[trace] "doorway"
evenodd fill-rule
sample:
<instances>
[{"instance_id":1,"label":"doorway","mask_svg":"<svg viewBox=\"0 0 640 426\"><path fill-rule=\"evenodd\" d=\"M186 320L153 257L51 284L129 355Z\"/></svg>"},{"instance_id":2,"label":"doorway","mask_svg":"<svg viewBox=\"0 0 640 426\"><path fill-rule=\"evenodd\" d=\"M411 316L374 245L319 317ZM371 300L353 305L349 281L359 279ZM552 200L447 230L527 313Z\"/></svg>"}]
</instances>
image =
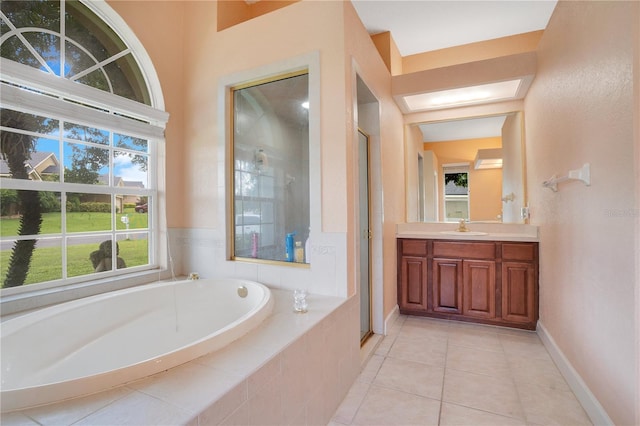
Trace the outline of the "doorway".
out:
<instances>
[{"instance_id":1,"label":"doorway","mask_svg":"<svg viewBox=\"0 0 640 426\"><path fill-rule=\"evenodd\" d=\"M359 251L360 277L360 339L362 344L372 333L372 329L371 264L371 247L372 235L370 223L370 160L369 137L359 129L358 132L358 153L359 221L360 247Z\"/></svg>"}]
</instances>

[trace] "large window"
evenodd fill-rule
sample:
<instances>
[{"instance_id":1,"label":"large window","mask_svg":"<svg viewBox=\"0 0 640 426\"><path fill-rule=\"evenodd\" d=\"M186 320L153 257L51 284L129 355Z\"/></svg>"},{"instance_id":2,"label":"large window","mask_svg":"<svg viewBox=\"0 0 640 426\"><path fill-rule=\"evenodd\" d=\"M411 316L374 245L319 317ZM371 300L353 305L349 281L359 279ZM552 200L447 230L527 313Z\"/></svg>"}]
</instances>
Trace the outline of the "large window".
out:
<instances>
[{"instance_id":1,"label":"large window","mask_svg":"<svg viewBox=\"0 0 640 426\"><path fill-rule=\"evenodd\" d=\"M239 258L300 263L308 263L308 253L305 257L305 242L309 235L310 212L309 181L309 130L308 107L309 85L308 73L304 71L232 89L233 117L232 161L233 169L231 210L232 210L233 258Z\"/></svg>"},{"instance_id":2,"label":"large window","mask_svg":"<svg viewBox=\"0 0 640 426\"><path fill-rule=\"evenodd\" d=\"M1 84L0 231L0 271L3 288L42 283L62 284L124 274L156 267L158 262L156 247L158 224L156 220L158 193L158 152L168 114L152 108L151 95L144 74L128 44L86 4L78 1L3 1L0 14Z\"/></svg>"}]
</instances>

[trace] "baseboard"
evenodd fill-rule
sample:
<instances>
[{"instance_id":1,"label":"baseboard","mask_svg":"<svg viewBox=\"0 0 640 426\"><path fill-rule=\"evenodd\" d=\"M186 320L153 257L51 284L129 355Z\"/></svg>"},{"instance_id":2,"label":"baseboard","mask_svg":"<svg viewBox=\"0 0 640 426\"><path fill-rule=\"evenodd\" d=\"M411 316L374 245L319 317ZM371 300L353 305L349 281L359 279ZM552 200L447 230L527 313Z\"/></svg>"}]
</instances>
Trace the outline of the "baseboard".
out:
<instances>
[{"instance_id":1,"label":"baseboard","mask_svg":"<svg viewBox=\"0 0 640 426\"><path fill-rule=\"evenodd\" d=\"M590 390L584 381L557 345L552 337L545 328L541 321L538 321L537 328L537 333L558 368L594 425L615 425L609 417L605 410Z\"/></svg>"},{"instance_id":2,"label":"baseboard","mask_svg":"<svg viewBox=\"0 0 640 426\"><path fill-rule=\"evenodd\" d=\"M384 324L384 335L387 335L387 332L389 329L395 322L399 317L399 306L395 305L391 312L389 314L385 319Z\"/></svg>"}]
</instances>

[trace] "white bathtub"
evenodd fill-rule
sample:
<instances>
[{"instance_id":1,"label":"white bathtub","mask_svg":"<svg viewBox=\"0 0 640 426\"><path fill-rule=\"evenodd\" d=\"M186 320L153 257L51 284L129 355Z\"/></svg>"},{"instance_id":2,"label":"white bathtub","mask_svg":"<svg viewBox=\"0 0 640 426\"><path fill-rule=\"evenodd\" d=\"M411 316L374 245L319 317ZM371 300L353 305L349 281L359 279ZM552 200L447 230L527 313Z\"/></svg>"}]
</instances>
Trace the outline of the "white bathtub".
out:
<instances>
[{"instance_id":1,"label":"white bathtub","mask_svg":"<svg viewBox=\"0 0 640 426\"><path fill-rule=\"evenodd\" d=\"M252 281L229 279L220 280L203 279L199 280L156 283L77 300L37 311L1 323L1 406L3 412L54 402L100 391L151 375L186 362L221 348L245 334L265 319L274 308L271 293L266 286Z\"/></svg>"}]
</instances>

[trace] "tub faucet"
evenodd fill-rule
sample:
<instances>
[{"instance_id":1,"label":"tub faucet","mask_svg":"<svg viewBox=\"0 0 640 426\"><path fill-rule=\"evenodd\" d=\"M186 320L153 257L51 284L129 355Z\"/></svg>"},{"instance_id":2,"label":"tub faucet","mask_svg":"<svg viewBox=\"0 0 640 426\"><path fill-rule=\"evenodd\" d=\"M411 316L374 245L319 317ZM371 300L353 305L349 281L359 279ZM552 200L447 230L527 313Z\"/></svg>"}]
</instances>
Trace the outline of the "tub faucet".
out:
<instances>
[{"instance_id":1,"label":"tub faucet","mask_svg":"<svg viewBox=\"0 0 640 426\"><path fill-rule=\"evenodd\" d=\"M468 232L469 230L466 226L464 218L459 221L459 225L457 229L457 232Z\"/></svg>"}]
</instances>

